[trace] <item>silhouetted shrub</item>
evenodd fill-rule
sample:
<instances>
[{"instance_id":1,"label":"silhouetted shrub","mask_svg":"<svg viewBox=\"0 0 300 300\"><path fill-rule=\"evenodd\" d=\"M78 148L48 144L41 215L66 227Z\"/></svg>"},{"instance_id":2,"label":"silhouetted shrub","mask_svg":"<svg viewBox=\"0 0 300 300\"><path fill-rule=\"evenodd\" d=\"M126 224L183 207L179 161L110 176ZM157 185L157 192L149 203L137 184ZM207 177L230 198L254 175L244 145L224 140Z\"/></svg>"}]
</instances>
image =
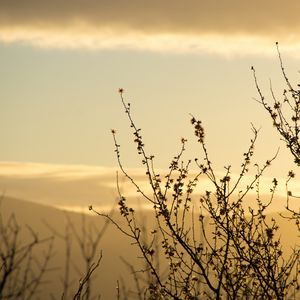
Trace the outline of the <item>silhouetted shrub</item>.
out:
<instances>
[{"instance_id":1,"label":"silhouetted shrub","mask_svg":"<svg viewBox=\"0 0 300 300\"><path fill-rule=\"evenodd\" d=\"M133 141L136 145L137 153L140 157L151 192L146 192L123 166L120 147L116 135L116 130L112 130L117 159L121 172L137 190L137 194L152 207L153 216L156 221L155 226L142 230L144 222L139 220L137 212L127 203L126 196L121 193L119 185L119 210L127 225L122 226L109 216L91 209L99 215L107 218L116 225L121 232L129 237L138 248L145 263L145 268L137 271L148 276L146 282L140 287L144 276L134 277L138 287L137 298L142 299L284 299L288 297L299 297L299 247L296 243L289 255L283 253L279 226L274 218L270 219L266 212L274 198L278 182L274 177L268 199L260 194L260 179L276 157L269 158L262 167L252 162L258 131L252 126L253 136L247 150L243 155L239 176L231 175L231 166L226 166L223 176L219 176L214 168L209 156L205 140L205 131L201 121L192 116L191 121L195 136L202 150L203 159L197 158L184 162L183 157L186 147L186 139L182 138L180 151L171 161L168 171L163 174L158 173L154 166L154 156L147 153L142 134L132 115L130 103L126 103L123 89L119 89L122 104L133 132ZM265 101L254 74L257 89L261 98L260 102L270 114L278 131L284 138L295 160L296 164L300 165L299 123L300 117L300 91L292 89L282 66L282 71L290 90L284 92L283 104L275 100L274 108L269 107ZM289 124L280 108L286 101L291 108L293 124ZM256 192L255 202L249 207L243 202L252 190ZM249 179L249 168L255 168L256 172L250 181L245 184L246 174ZM199 193L199 185L206 178L210 183ZM291 93L294 104L287 100L287 92ZM300 214L292 210L293 216L298 222ZM287 182L295 175L291 170ZM288 198L293 195L289 191Z\"/></svg>"}]
</instances>

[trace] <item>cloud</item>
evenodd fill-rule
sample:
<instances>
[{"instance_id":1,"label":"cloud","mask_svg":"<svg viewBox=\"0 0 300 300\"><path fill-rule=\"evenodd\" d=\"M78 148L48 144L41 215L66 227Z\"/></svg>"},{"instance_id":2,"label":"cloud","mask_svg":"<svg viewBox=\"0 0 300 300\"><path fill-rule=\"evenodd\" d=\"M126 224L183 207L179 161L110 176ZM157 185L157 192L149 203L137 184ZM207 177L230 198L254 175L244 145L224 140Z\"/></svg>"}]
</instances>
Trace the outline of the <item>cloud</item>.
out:
<instances>
[{"instance_id":1,"label":"cloud","mask_svg":"<svg viewBox=\"0 0 300 300\"><path fill-rule=\"evenodd\" d=\"M115 205L118 200L118 196L116 182L116 169L104 167L77 165L61 165L15 162L0 162L0 192L6 196L12 197L71 210L86 211L90 204L101 210L109 210ZM135 208L152 208L152 205L137 193L137 189L127 180L120 175L119 181L121 193L126 197L129 205ZM153 193L145 175L145 170L139 169L129 169L128 172L145 194L151 197ZM272 206L269 210L274 211L283 210L286 200L285 196L286 194L284 180L279 180L280 184L276 193ZM201 194L208 190L214 190L213 186L206 176L202 175L200 179L194 194L196 204ZM272 185L272 178L263 177L261 180L260 193L262 201L269 201L270 197L270 188ZM244 205L254 207L256 202L256 195L254 190L244 200ZM248 183L252 181L254 177L246 176L239 186L239 189L245 188ZM300 194L300 189L297 183L291 182L290 188L296 196ZM298 207L298 199L294 199L290 204L294 207ZM162 179L167 172L167 170L157 170L161 175ZM187 180L191 179L196 173L191 171ZM216 173L218 178L222 178L225 173ZM231 174L233 181L236 181L237 175ZM171 200L172 189L169 194Z\"/></svg>"},{"instance_id":2,"label":"cloud","mask_svg":"<svg viewBox=\"0 0 300 300\"><path fill-rule=\"evenodd\" d=\"M1 0L0 5L0 41L5 42L23 42L43 47L49 47L103 49L134 49L158 51L197 52L211 52L227 54L234 53L256 53L261 52L277 40L291 48L299 47L300 43L298 36L300 25L298 14L300 3L294 0L290 1L288 6L282 1L267 0L263 1L256 0L250 1L231 0L225 1L177 0L151 1L129 0L125 1L107 0L39 0L15 1Z\"/></svg>"}]
</instances>

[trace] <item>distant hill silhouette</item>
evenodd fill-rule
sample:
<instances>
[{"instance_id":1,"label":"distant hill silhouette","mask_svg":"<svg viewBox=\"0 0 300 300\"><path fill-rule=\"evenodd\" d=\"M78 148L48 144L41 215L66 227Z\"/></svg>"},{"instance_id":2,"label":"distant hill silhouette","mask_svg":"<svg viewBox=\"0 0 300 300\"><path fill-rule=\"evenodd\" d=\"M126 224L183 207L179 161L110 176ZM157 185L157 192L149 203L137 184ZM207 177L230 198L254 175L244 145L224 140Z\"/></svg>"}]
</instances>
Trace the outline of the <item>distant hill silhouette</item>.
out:
<instances>
[{"instance_id":1,"label":"distant hill silhouette","mask_svg":"<svg viewBox=\"0 0 300 300\"><path fill-rule=\"evenodd\" d=\"M101 294L101 299L116 299L116 286L117 280L124 279L127 287L130 288L133 284L133 278L130 274L129 270L121 260L121 256L133 264L138 265L141 260L137 259L138 254L137 250L131 243L130 239L119 232L114 225L110 225L104 235L100 243L99 251L103 250L103 258L97 271L93 286L94 290ZM24 232L23 239L29 238L25 228L27 224L36 232L40 238L44 238L53 234L46 224L62 234L64 233L65 228L67 221L66 215L79 232L82 224L82 214L71 212L66 212L52 207L10 197L2 197L0 209L2 216L4 220L13 213ZM40 288L39 299L50 299L51 294L56 300L61 297L63 288L61 281L65 258L65 245L63 240L56 238L55 243L55 254L51 262L51 267L58 268L53 271L47 273L45 279L46 283ZM277 221L281 229L281 239L285 249L283 250L287 250L294 244L297 234L296 227L288 221L279 217L278 214L269 214L269 218L274 217ZM100 231L104 223L104 219L89 212L87 207L87 213L84 217L86 223L93 223ZM83 271L83 262L77 245L73 239L72 260L77 263L77 267ZM151 212L146 210L143 213L143 219L151 224ZM77 286L80 275L74 272L72 275L74 280L73 288L74 290ZM122 222L117 210L114 215L117 221Z\"/></svg>"},{"instance_id":2,"label":"distant hill silhouette","mask_svg":"<svg viewBox=\"0 0 300 300\"><path fill-rule=\"evenodd\" d=\"M128 260L136 263L136 252L128 239L119 233L114 226L110 225L104 235L103 239L100 243L99 251L103 250L103 258L94 280L94 289L101 294L101 299L116 299L116 287L117 281L123 277L128 283L130 287L130 276L127 267L121 262L120 255ZM8 197L3 197L1 201L0 211L4 220L9 217L11 213L15 214L16 218L24 233L22 236L24 242L28 237L25 225L29 225L34 231L38 233L39 238L43 238L52 235L52 234L46 223L54 229L62 234L64 233L66 222L66 214L80 233L82 218L82 214L71 212L66 212L49 206L37 204L32 202ZM40 288L39 299L50 299L50 293L56 299L60 299L62 294L61 276L63 276L63 271L65 256L65 245L63 240L56 238L55 243L55 254L51 262L51 266L58 269L47 273L45 279L46 283ZM73 238L73 250L72 256L78 267L84 271L83 266L83 262L78 248ZM103 217L84 215L85 223L93 223L100 230L104 223ZM73 273L74 284L74 288L78 287L78 282L80 278L79 274Z\"/></svg>"}]
</instances>

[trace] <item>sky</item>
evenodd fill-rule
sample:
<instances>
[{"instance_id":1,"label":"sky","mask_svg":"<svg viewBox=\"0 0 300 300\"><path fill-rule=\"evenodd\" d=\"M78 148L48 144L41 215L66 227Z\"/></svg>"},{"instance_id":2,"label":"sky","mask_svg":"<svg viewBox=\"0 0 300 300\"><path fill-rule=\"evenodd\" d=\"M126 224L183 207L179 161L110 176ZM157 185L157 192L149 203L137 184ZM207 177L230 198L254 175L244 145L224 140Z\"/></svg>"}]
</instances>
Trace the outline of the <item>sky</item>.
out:
<instances>
[{"instance_id":1,"label":"sky","mask_svg":"<svg viewBox=\"0 0 300 300\"><path fill-rule=\"evenodd\" d=\"M278 40L286 69L292 82L298 83L300 62L299 1L243 1L235 0L223 1L181 0L149 1L131 0L125 1L109 0L38 0L0 0L0 134L1 138L0 159L7 171L8 164L17 175L16 162L19 170L28 169L28 163L42 164L46 166L58 165L72 168L77 165L111 169L117 166L110 129L116 129L121 148L124 166L131 168L140 168L139 159L135 153L129 126L121 104L118 89L124 88L124 98L131 103L133 116L143 133L147 151L156 156L156 167L166 169L173 156L178 152L181 137L188 138L186 158L203 157L193 135L193 130L189 122L190 114L202 120L206 133L207 146L216 169L221 171L224 165L232 164L234 172L238 172L243 154L247 149L251 136L251 123L260 129L255 158L260 164L272 157L280 146L279 155L267 176L285 177L289 169L293 167L291 158L280 140L262 108L253 98L258 97L250 67L255 66L259 82L267 98L271 100L269 86L270 79L276 94L280 97L285 86L281 72L275 45Z\"/></svg>"}]
</instances>

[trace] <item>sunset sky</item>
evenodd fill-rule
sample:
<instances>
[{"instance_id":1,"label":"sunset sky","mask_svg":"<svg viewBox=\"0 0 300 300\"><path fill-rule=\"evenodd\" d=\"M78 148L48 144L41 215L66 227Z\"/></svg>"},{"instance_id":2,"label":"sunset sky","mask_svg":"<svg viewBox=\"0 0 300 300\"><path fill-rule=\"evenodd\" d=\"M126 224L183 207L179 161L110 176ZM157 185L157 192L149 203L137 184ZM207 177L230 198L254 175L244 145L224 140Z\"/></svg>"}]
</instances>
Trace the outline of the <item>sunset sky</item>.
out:
<instances>
[{"instance_id":1,"label":"sunset sky","mask_svg":"<svg viewBox=\"0 0 300 300\"><path fill-rule=\"evenodd\" d=\"M207 134L207 145L216 169L221 170L224 165L232 164L236 173L251 138L251 122L261 130L256 149L257 153L256 160L261 163L272 157L280 146L279 156L268 176L284 176L291 167L292 160L261 107L253 100L257 95L250 67L255 66L261 87L270 101L269 82L270 78L276 94L280 98L285 87L278 60L275 44L278 40L286 69L292 82L299 82L300 58L300 23L299 18L300 2L295 0L284 1L246 1L234 0L224 1L178 0L150 1L130 0L126 1L98 0L28 0L24 1L0 0L0 133L1 139L0 162L14 162L12 169L16 172L16 161L20 167L26 162L52 164L67 166L76 165L98 166L102 168L116 167L116 162L110 128L116 128L125 166L135 168L139 166L131 141L130 129L120 101L118 88L124 88L126 101L131 101L133 115L144 136L147 150L157 157L156 166L164 170L179 148L181 137L187 137L190 142L187 158L203 157L193 140L193 131L189 123L190 113L202 120Z\"/></svg>"}]
</instances>

